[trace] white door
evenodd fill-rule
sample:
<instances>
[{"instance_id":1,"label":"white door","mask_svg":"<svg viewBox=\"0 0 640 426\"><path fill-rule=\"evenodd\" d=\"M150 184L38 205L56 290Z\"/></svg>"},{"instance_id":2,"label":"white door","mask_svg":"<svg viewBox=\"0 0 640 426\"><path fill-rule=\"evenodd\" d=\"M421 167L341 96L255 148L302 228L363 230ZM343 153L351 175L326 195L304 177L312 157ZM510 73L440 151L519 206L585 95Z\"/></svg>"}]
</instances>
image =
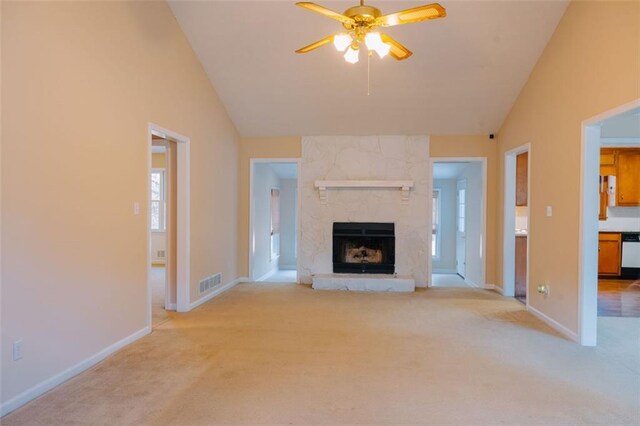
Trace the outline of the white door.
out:
<instances>
[{"instance_id":1,"label":"white door","mask_svg":"<svg viewBox=\"0 0 640 426\"><path fill-rule=\"evenodd\" d=\"M462 179L457 182L457 203L456 248L456 268L459 275L464 278L466 274L466 180Z\"/></svg>"}]
</instances>

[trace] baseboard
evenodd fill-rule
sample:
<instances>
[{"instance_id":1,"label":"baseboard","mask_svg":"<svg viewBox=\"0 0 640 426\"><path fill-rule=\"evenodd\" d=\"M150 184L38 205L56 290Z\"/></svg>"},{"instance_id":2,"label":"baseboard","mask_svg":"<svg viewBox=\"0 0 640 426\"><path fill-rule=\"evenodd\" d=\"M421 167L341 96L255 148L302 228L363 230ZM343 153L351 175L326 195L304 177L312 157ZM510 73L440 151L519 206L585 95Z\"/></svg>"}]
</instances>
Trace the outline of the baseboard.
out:
<instances>
[{"instance_id":1,"label":"baseboard","mask_svg":"<svg viewBox=\"0 0 640 426\"><path fill-rule=\"evenodd\" d=\"M236 278L236 279L226 284L218 286L211 291L189 305L189 311L208 301L218 295L230 289L242 281L243 283L242 278Z\"/></svg>"},{"instance_id":2,"label":"baseboard","mask_svg":"<svg viewBox=\"0 0 640 426\"><path fill-rule=\"evenodd\" d=\"M151 331L150 327L144 327L144 328L107 347L99 352L75 365L52 377L43 381L27 390L8 400L0 405L0 416L3 416L17 409L70 379L79 374L89 369L117 351L150 333Z\"/></svg>"},{"instance_id":3,"label":"baseboard","mask_svg":"<svg viewBox=\"0 0 640 426\"><path fill-rule=\"evenodd\" d=\"M439 274L455 274L458 272L454 269L448 269L434 268L432 271L432 273Z\"/></svg>"},{"instance_id":4,"label":"baseboard","mask_svg":"<svg viewBox=\"0 0 640 426\"><path fill-rule=\"evenodd\" d=\"M175 303L170 303L165 306L166 310L175 311L177 310L177 304Z\"/></svg>"},{"instance_id":5,"label":"baseboard","mask_svg":"<svg viewBox=\"0 0 640 426\"><path fill-rule=\"evenodd\" d=\"M464 281L470 286L474 288L482 288L478 284L471 280L465 278Z\"/></svg>"},{"instance_id":6,"label":"baseboard","mask_svg":"<svg viewBox=\"0 0 640 426\"><path fill-rule=\"evenodd\" d=\"M504 292L503 288L498 286L499 285L491 284L486 284L485 287L486 289L494 291L504 296Z\"/></svg>"},{"instance_id":7,"label":"baseboard","mask_svg":"<svg viewBox=\"0 0 640 426\"><path fill-rule=\"evenodd\" d=\"M256 280L256 282L264 281L272 275L276 273L278 269L279 268L275 267Z\"/></svg>"},{"instance_id":8,"label":"baseboard","mask_svg":"<svg viewBox=\"0 0 640 426\"><path fill-rule=\"evenodd\" d=\"M569 339L575 342L580 342L577 334L561 324L549 317L545 314L529 305L527 305L527 310L535 316Z\"/></svg>"}]
</instances>

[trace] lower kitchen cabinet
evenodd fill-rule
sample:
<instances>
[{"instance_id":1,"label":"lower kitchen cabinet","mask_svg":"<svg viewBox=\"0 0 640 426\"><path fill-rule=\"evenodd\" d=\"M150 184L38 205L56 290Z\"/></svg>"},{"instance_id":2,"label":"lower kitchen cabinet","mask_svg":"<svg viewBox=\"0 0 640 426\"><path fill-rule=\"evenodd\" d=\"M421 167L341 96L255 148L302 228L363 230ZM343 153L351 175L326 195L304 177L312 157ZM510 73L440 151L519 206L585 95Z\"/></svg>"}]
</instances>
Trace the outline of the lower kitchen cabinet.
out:
<instances>
[{"instance_id":1,"label":"lower kitchen cabinet","mask_svg":"<svg viewBox=\"0 0 640 426\"><path fill-rule=\"evenodd\" d=\"M619 276L621 272L621 233L613 233L601 232L599 233L598 250L598 275L603 276Z\"/></svg>"}]
</instances>

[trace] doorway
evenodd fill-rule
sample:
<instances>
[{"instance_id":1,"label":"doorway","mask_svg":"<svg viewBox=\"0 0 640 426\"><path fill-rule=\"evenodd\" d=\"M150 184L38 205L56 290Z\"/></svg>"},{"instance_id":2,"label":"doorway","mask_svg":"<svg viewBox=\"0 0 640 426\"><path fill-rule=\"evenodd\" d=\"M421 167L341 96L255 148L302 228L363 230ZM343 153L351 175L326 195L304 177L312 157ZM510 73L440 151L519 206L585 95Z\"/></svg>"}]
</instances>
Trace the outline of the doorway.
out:
<instances>
[{"instance_id":1,"label":"doorway","mask_svg":"<svg viewBox=\"0 0 640 426\"><path fill-rule=\"evenodd\" d=\"M168 253L175 254L174 240L168 237L171 233L175 207L174 199L171 195L172 189L175 185L173 171L175 167L170 167L172 147L170 141L153 135L152 140L152 167L150 177L150 229L151 237L150 241L151 253L152 323L154 328L169 319L168 311L176 311L175 286L175 280L172 256L167 255Z\"/></svg>"},{"instance_id":2,"label":"doorway","mask_svg":"<svg viewBox=\"0 0 640 426\"><path fill-rule=\"evenodd\" d=\"M530 144L524 144L505 153L504 203L503 256L503 295L512 297L528 306L529 276L529 255L530 229L529 222L530 196L529 186L530 178Z\"/></svg>"},{"instance_id":3,"label":"doorway","mask_svg":"<svg viewBox=\"0 0 640 426\"><path fill-rule=\"evenodd\" d=\"M298 241L299 181L298 177L299 167L299 159L250 159L250 210L249 275L251 281L270 283L298 283L297 269L298 261Z\"/></svg>"},{"instance_id":4,"label":"doorway","mask_svg":"<svg viewBox=\"0 0 640 426\"><path fill-rule=\"evenodd\" d=\"M430 262L431 274L429 286L438 287L485 287L485 254L486 210L486 158L439 158L430 160L432 183L432 200Z\"/></svg>"},{"instance_id":5,"label":"doorway","mask_svg":"<svg viewBox=\"0 0 640 426\"><path fill-rule=\"evenodd\" d=\"M640 255L640 191L640 99L582 122L582 168L580 221L579 336L581 345L592 346L597 345L598 329L625 342L624 334L619 332L630 326L636 329L640 324Z\"/></svg>"},{"instance_id":6,"label":"doorway","mask_svg":"<svg viewBox=\"0 0 640 426\"><path fill-rule=\"evenodd\" d=\"M156 327L168 319L170 311L185 312L189 310L189 170L189 139L183 136L160 127L154 124L148 124L148 178L147 257L147 323L150 328Z\"/></svg>"}]
</instances>

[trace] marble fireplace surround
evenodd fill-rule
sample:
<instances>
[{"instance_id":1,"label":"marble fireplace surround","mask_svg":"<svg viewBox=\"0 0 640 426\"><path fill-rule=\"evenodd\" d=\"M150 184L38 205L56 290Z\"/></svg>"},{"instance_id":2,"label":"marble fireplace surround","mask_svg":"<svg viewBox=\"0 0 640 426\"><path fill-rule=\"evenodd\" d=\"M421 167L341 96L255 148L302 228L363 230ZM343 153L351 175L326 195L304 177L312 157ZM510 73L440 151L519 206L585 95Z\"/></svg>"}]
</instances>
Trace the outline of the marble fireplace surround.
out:
<instances>
[{"instance_id":1,"label":"marble fireplace surround","mask_svg":"<svg viewBox=\"0 0 640 426\"><path fill-rule=\"evenodd\" d=\"M428 136L311 136L302 138L302 157L299 177L300 181L299 243L298 275L301 283L311 283L313 275L332 273L332 226L334 222L394 222L395 226L396 274L413 278L419 287L426 286L428 274L427 249L428 240L429 199ZM327 181L342 184L323 188L318 183Z\"/></svg>"}]
</instances>

